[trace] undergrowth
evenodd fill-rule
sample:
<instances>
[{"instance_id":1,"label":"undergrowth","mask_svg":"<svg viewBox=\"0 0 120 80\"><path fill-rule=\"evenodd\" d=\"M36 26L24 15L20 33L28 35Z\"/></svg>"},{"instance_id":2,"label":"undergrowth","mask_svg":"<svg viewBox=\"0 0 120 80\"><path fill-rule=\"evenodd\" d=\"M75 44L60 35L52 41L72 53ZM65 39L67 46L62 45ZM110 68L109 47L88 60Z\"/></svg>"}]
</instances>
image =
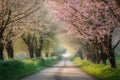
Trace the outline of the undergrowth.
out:
<instances>
[{"instance_id":1,"label":"undergrowth","mask_svg":"<svg viewBox=\"0 0 120 80\"><path fill-rule=\"evenodd\" d=\"M111 68L109 67L111 66L102 65L104 64L95 64L91 62L85 60L81 60L81 59L77 57L78 58L74 58L73 61L78 67L87 73L94 76L97 80L120 80L120 68L115 69Z\"/></svg>"},{"instance_id":2,"label":"undergrowth","mask_svg":"<svg viewBox=\"0 0 120 80\"><path fill-rule=\"evenodd\" d=\"M20 78L33 73L41 70L47 67L51 66L56 63L62 58L60 57L52 57L50 58L43 58L45 59L41 58L37 58L26 60L14 60L4 61L0 61L0 80L20 80Z\"/></svg>"}]
</instances>

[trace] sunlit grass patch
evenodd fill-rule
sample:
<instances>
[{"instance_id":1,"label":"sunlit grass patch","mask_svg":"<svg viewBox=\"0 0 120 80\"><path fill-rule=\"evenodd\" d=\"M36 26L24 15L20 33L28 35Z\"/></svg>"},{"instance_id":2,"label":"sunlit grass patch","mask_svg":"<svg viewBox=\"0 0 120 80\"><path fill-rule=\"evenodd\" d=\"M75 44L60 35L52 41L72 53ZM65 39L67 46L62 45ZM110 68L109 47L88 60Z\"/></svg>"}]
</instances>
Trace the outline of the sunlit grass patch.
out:
<instances>
[{"instance_id":1,"label":"sunlit grass patch","mask_svg":"<svg viewBox=\"0 0 120 80\"><path fill-rule=\"evenodd\" d=\"M60 60L60 57L55 57L53 58L52 56L51 58L47 58L45 59L41 58L37 58L25 60L14 60L4 61L0 61L0 80L18 80L22 77L28 75L37 71L39 71L49 66L51 66L56 63Z\"/></svg>"},{"instance_id":2,"label":"sunlit grass patch","mask_svg":"<svg viewBox=\"0 0 120 80\"><path fill-rule=\"evenodd\" d=\"M89 74L93 75L95 77L99 80L120 80L120 68L115 69L111 68L109 67L111 66L107 66L102 64L95 64L85 60L81 60L80 58L75 58L73 62L80 68L82 69Z\"/></svg>"}]
</instances>

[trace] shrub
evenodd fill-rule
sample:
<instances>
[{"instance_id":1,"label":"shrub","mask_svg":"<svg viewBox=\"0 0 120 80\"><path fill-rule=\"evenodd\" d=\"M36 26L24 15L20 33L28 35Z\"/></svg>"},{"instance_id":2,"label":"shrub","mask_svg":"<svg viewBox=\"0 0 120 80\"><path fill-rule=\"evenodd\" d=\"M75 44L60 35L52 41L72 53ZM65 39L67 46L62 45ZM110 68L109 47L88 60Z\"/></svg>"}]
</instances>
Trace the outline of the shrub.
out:
<instances>
[{"instance_id":1,"label":"shrub","mask_svg":"<svg viewBox=\"0 0 120 80\"><path fill-rule=\"evenodd\" d=\"M95 64L88 61L82 60L80 58L76 58L72 61L80 68L84 70L83 71L87 72L87 73L92 75L98 79L99 80L120 80L120 68L115 69L111 68L109 67L111 66L107 66L102 64Z\"/></svg>"},{"instance_id":2,"label":"shrub","mask_svg":"<svg viewBox=\"0 0 120 80\"><path fill-rule=\"evenodd\" d=\"M60 57L52 57L50 58L44 58L46 59L41 58L37 58L26 60L14 60L4 61L0 61L0 80L18 80L19 78L35 72L45 68L49 66L51 66L56 63L60 60Z\"/></svg>"}]
</instances>

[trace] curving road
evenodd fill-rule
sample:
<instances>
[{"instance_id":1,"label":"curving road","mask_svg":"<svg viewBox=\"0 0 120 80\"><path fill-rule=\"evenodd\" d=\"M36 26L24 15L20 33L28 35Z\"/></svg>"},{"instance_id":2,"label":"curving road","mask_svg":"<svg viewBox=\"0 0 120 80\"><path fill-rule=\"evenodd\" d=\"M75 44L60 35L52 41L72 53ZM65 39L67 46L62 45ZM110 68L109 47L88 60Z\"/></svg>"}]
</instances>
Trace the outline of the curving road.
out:
<instances>
[{"instance_id":1,"label":"curving road","mask_svg":"<svg viewBox=\"0 0 120 80\"><path fill-rule=\"evenodd\" d=\"M52 67L49 68L39 72L30 76L24 78L21 80L96 80L94 78L81 71L81 70L76 67L75 66L69 59L65 59L61 61L57 64Z\"/></svg>"}]
</instances>

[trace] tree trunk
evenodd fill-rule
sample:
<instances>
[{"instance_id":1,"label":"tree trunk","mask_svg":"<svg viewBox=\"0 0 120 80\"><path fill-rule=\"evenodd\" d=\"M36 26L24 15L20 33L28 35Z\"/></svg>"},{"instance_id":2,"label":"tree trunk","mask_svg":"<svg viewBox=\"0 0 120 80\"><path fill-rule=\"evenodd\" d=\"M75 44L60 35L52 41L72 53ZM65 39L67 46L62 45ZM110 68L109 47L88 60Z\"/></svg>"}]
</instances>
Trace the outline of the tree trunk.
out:
<instances>
[{"instance_id":1,"label":"tree trunk","mask_svg":"<svg viewBox=\"0 0 120 80\"><path fill-rule=\"evenodd\" d=\"M105 52L101 52L101 57L100 58L102 62L102 63L106 65L107 55Z\"/></svg>"},{"instance_id":2,"label":"tree trunk","mask_svg":"<svg viewBox=\"0 0 120 80\"><path fill-rule=\"evenodd\" d=\"M100 54L98 53L96 53L96 63L99 64L100 64Z\"/></svg>"},{"instance_id":3,"label":"tree trunk","mask_svg":"<svg viewBox=\"0 0 120 80\"><path fill-rule=\"evenodd\" d=\"M110 63L111 67L112 68L116 68L116 62L115 58L114 49L112 45L112 41L113 37L112 33L114 32L114 27L110 32L110 34L109 35L105 35L104 44L105 50Z\"/></svg>"},{"instance_id":4,"label":"tree trunk","mask_svg":"<svg viewBox=\"0 0 120 80\"><path fill-rule=\"evenodd\" d=\"M42 57L42 48L40 48L39 51L39 57Z\"/></svg>"},{"instance_id":5,"label":"tree trunk","mask_svg":"<svg viewBox=\"0 0 120 80\"><path fill-rule=\"evenodd\" d=\"M34 52L32 48L29 48L29 50L30 58L34 58L34 56L33 52Z\"/></svg>"},{"instance_id":6,"label":"tree trunk","mask_svg":"<svg viewBox=\"0 0 120 80\"><path fill-rule=\"evenodd\" d=\"M43 45L43 40L42 35L39 41L40 41L39 49L37 49L36 57L42 57L42 53Z\"/></svg>"},{"instance_id":7,"label":"tree trunk","mask_svg":"<svg viewBox=\"0 0 120 80\"><path fill-rule=\"evenodd\" d=\"M111 47L111 49L109 49L109 61L111 65L112 68L116 68L116 63L114 51Z\"/></svg>"},{"instance_id":8,"label":"tree trunk","mask_svg":"<svg viewBox=\"0 0 120 80\"><path fill-rule=\"evenodd\" d=\"M35 56L38 57L40 56L39 51L39 50L38 48L35 52Z\"/></svg>"},{"instance_id":9,"label":"tree trunk","mask_svg":"<svg viewBox=\"0 0 120 80\"><path fill-rule=\"evenodd\" d=\"M3 57L3 48L4 50L3 44L4 43L0 42L0 60L1 60L5 59Z\"/></svg>"},{"instance_id":10,"label":"tree trunk","mask_svg":"<svg viewBox=\"0 0 120 80\"><path fill-rule=\"evenodd\" d=\"M35 54L37 58L38 57L41 57L42 56L41 53L42 50L41 49L37 49Z\"/></svg>"},{"instance_id":11,"label":"tree trunk","mask_svg":"<svg viewBox=\"0 0 120 80\"><path fill-rule=\"evenodd\" d=\"M116 68L116 64L115 57L114 50L112 46L112 35L109 36L109 40L108 51L109 49L108 54L109 61L110 63L112 68Z\"/></svg>"},{"instance_id":12,"label":"tree trunk","mask_svg":"<svg viewBox=\"0 0 120 80\"><path fill-rule=\"evenodd\" d=\"M6 45L6 49L8 54L8 58L13 58L14 57L14 53L12 41L9 41Z\"/></svg>"},{"instance_id":13,"label":"tree trunk","mask_svg":"<svg viewBox=\"0 0 120 80\"><path fill-rule=\"evenodd\" d=\"M114 51L112 44L112 34L111 35L110 33L109 38L109 43L108 47L109 51L109 60L112 68L116 68L116 64ZM115 30L111 30L111 34L112 33Z\"/></svg>"},{"instance_id":14,"label":"tree trunk","mask_svg":"<svg viewBox=\"0 0 120 80\"><path fill-rule=\"evenodd\" d=\"M80 56L80 57L83 61L84 60L83 53L81 51Z\"/></svg>"}]
</instances>

